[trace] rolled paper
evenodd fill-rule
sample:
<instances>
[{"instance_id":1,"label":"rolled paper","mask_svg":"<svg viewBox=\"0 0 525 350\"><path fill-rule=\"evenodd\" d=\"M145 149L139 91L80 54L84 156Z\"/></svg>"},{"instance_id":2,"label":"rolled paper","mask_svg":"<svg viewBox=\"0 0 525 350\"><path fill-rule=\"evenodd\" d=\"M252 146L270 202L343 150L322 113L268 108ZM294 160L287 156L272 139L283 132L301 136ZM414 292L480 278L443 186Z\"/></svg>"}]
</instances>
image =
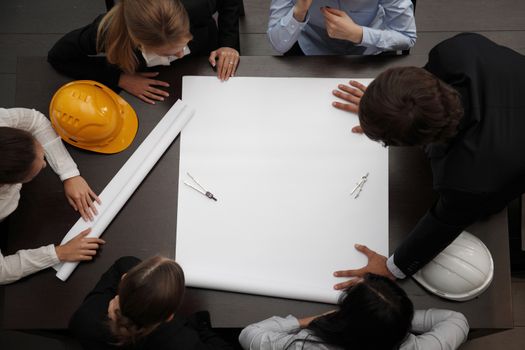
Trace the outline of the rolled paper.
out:
<instances>
[{"instance_id":1,"label":"rolled paper","mask_svg":"<svg viewBox=\"0 0 525 350\"><path fill-rule=\"evenodd\" d=\"M99 213L92 222L87 222L80 218L62 240L61 244L65 244L84 230L91 227L91 231L87 237L100 237L108 226L154 166L194 114L194 110L180 100L178 100L167 113L103 190L99 197L102 203L98 208ZM65 262L53 266L58 271L56 275L61 281L66 281L77 266L79 262Z\"/></svg>"}]
</instances>

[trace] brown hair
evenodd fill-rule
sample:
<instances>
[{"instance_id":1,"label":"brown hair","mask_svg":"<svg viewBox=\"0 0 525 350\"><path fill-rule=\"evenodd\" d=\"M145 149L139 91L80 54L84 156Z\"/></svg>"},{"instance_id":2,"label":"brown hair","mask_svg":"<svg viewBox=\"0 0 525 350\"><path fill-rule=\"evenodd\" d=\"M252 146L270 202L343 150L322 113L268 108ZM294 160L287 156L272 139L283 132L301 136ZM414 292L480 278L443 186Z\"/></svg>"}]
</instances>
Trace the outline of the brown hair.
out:
<instances>
[{"instance_id":1,"label":"brown hair","mask_svg":"<svg viewBox=\"0 0 525 350\"><path fill-rule=\"evenodd\" d=\"M106 52L106 58L109 63L119 66L125 73L134 73L139 65L134 50L140 45L151 47L158 47L175 42L184 38L191 39L191 35L189 31L189 18L180 0L121 0L104 16L99 25L97 36L97 52Z\"/></svg>"},{"instance_id":2,"label":"brown hair","mask_svg":"<svg viewBox=\"0 0 525 350\"><path fill-rule=\"evenodd\" d=\"M35 145L35 139L29 132L15 128L5 127L0 127L0 185L21 183L26 180L30 173L36 156Z\"/></svg>"},{"instance_id":3,"label":"brown hair","mask_svg":"<svg viewBox=\"0 0 525 350\"><path fill-rule=\"evenodd\" d=\"M454 89L424 69L416 67L400 67L389 69L382 73L369 85L361 99L358 113L361 126L364 132L370 139L383 142L387 145L404 145L408 146L435 143L443 143L454 137L457 133L458 127L463 111L459 93Z\"/></svg>"},{"instance_id":4,"label":"brown hair","mask_svg":"<svg viewBox=\"0 0 525 350\"><path fill-rule=\"evenodd\" d=\"M175 261L157 256L142 262L130 270L121 281L118 289L119 301L119 308L115 311L116 319L109 322L111 332L116 338L119 345L133 344L148 335L178 310L183 298L185 286L184 273L180 266Z\"/></svg>"}]
</instances>

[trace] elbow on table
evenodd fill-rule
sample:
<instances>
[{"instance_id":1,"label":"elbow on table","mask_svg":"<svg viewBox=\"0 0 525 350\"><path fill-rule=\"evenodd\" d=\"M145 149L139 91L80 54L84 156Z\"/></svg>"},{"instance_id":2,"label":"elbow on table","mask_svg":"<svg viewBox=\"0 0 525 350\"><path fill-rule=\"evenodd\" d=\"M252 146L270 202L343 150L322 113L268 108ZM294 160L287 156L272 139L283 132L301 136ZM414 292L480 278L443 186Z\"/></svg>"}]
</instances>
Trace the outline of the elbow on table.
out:
<instances>
[{"instance_id":1,"label":"elbow on table","mask_svg":"<svg viewBox=\"0 0 525 350\"><path fill-rule=\"evenodd\" d=\"M279 54L283 54L287 52L293 45L296 42L290 43L289 41L280 39L276 39L274 33L273 35L272 30L270 27L267 32L267 37L273 49L279 53Z\"/></svg>"},{"instance_id":2,"label":"elbow on table","mask_svg":"<svg viewBox=\"0 0 525 350\"><path fill-rule=\"evenodd\" d=\"M256 338L260 338L260 334L259 333L254 325L249 325L243 329L239 335L239 339L238 337L239 343L243 349L258 349Z\"/></svg>"}]
</instances>

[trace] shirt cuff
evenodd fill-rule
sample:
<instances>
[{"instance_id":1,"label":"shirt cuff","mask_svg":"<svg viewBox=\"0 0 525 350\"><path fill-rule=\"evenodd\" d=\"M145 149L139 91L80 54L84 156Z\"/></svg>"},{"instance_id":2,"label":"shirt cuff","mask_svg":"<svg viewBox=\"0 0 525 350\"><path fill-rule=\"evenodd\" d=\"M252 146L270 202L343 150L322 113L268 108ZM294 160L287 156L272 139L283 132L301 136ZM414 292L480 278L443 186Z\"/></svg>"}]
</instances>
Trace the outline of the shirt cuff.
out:
<instances>
[{"instance_id":1,"label":"shirt cuff","mask_svg":"<svg viewBox=\"0 0 525 350\"><path fill-rule=\"evenodd\" d=\"M283 330L290 332L299 330L300 328L299 320L294 316L293 315L289 315L285 318L280 318L278 321L280 324Z\"/></svg>"},{"instance_id":2,"label":"shirt cuff","mask_svg":"<svg viewBox=\"0 0 525 350\"><path fill-rule=\"evenodd\" d=\"M307 24L310 18L308 11L307 13L304 22L301 22L297 21L293 15L293 7L292 9L286 16L281 19L280 24L281 26L285 28L287 32L291 35L293 35L302 30Z\"/></svg>"},{"instance_id":3,"label":"shirt cuff","mask_svg":"<svg viewBox=\"0 0 525 350\"><path fill-rule=\"evenodd\" d=\"M60 263L60 261L56 253L56 249L54 244L51 244L44 247L46 251L47 254L42 258L44 264L48 266L53 266L59 263Z\"/></svg>"},{"instance_id":4,"label":"shirt cuff","mask_svg":"<svg viewBox=\"0 0 525 350\"><path fill-rule=\"evenodd\" d=\"M361 43L357 44L358 45L367 47L376 46L376 40L377 42L376 34L374 30L368 27L364 26L362 26L363 34Z\"/></svg>"},{"instance_id":5,"label":"shirt cuff","mask_svg":"<svg viewBox=\"0 0 525 350\"><path fill-rule=\"evenodd\" d=\"M74 168L76 169L71 169L70 171L62 173L59 176L62 182L63 182L68 179L73 177L80 176L80 172L79 172L78 168Z\"/></svg>"},{"instance_id":6,"label":"shirt cuff","mask_svg":"<svg viewBox=\"0 0 525 350\"><path fill-rule=\"evenodd\" d=\"M394 262L394 254L387 259L387 267L390 272L398 279L402 279L406 278L406 276L397 266Z\"/></svg>"}]
</instances>

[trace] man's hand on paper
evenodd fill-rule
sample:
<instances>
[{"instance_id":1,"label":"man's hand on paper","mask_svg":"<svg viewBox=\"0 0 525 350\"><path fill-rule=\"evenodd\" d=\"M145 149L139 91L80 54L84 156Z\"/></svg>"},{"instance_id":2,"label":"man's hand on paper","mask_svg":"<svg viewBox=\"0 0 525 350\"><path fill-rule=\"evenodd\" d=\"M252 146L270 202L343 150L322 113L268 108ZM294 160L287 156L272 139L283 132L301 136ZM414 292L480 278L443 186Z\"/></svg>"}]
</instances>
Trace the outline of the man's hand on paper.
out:
<instances>
[{"instance_id":1,"label":"man's hand on paper","mask_svg":"<svg viewBox=\"0 0 525 350\"><path fill-rule=\"evenodd\" d=\"M154 86L170 87L170 86L167 82L151 79L158 75L158 72L143 72L132 74L122 73L120 76L118 85L127 92L137 97L143 101L150 104L155 104L155 101L164 101L165 97L169 97L169 93L163 90L155 88Z\"/></svg>"},{"instance_id":2,"label":"man's hand on paper","mask_svg":"<svg viewBox=\"0 0 525 350\"><path fill-rule=\"evenodd\" d=\"M217 76L221 81L225 81L234 76L239 62L240 56L238 51L232 48L228 47L223 47L211 52L209 57L209 61L212 67L216 68Z\"/></svg>"},{"instance_id":3,"label":"man's hand on paper","mask_svg":"<svg viewBox=\"0 0 525 350\"><path fill-rule=\"evenodd\" d=\"M91 229L86 229L78 235L65 244L55 247L56 252L57 256L61 262L70 262L85 261L92 260L94 255L96 255L97 251L101 244L105 244L105 241L99 238L89 238L85 237L91 232Z\"/></svg>"},{"instance_id":4,"label":"man's hand on paper","mask_svg":"<svg viewBox=\"0 0 525 350\"><path fill-rule=\"evenodd\" d=\"M325 18L325 26L329 37L335 39L346 40L359 45L362 41L363 35L363 28L352 20L345 11L328 7L322 7L321 11Z\"/></svg>"},{"instance_id":5,"label":"man's hand on paper","mask_svg":"<svg viewBox=\"0 0 525 350\"><path fill-rule=\"evenodd\" d=\"M333 107L349 112L358 114L359 105L360 101L366 90L366 86L356 81L349 81L350 86L342 84L338 85L338 89L332 91L333 95L349 103L343 103L335 101L332 104ZM362 128L358 125L352 128L352 132L362 134L363 132Z\"/></svg>"},{"instance_id":6,"label":"man's hand on paper","mask_svg":"<svg viewBox=\"0 0 525 350\"><path fill-rule=\"evenodd\" d=\"M363 245L356 244L355 247L358 251L366 255L368 259L368 264L364 267L354 270L346 270L333 272L335 277L354 277L354 279L334 285L334 289L340 290L345 289L359 282L365 274L370 273L387 277L393 280L397 278L388 270L386 262L387 258L379 254Z\"/></svg>"},{"instance_id":7,"label":"man's hand on paper","mask_svg":"<svg viewBox=\"0 0 525 350\"><path fill-rule=\"evenodd\" d=\"M308 11L312 4L313 0L297 0L295 5L293 9L293 17L299 22L304 22Z\"/></svg>"},{"instance_id":8,"label":"man's hand on paper","mask_svg":"<svg viewBox=\"0 0 525 350\"><path fill-rule=\"evenodd\" d=\"M94 216L98 214L98 212L95 206L94 201L101 205L99 197L93 192L82 176L76 176L63 181L64 189L67 200L72 207L81 214L82 218L86 221L93 220Z\"/></svg>"}]
</instances>

